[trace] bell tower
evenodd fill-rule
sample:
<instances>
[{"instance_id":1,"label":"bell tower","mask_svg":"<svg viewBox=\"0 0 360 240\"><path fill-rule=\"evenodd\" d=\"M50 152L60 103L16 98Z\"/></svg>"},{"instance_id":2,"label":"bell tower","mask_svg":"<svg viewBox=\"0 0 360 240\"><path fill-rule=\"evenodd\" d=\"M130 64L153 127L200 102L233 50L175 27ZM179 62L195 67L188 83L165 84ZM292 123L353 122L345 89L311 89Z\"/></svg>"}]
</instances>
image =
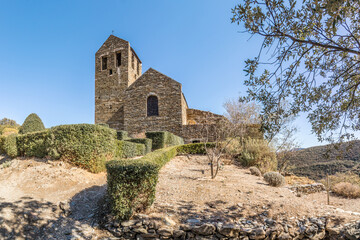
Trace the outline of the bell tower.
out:
<instances>
[{"instance_id":1,"label":"bell tower","mask_svg":"<svg viewBox=\"0 0 360 240\"><path fill-rule=\"evenodd\" d=\"M95 54L95 123L105 123L117 130L124 130L124 95L125 91L142 73L142 65L141 61L134 50L131 47L129 42L112 35L109 36L109 37Z\"/></svg>"}]
</instances>

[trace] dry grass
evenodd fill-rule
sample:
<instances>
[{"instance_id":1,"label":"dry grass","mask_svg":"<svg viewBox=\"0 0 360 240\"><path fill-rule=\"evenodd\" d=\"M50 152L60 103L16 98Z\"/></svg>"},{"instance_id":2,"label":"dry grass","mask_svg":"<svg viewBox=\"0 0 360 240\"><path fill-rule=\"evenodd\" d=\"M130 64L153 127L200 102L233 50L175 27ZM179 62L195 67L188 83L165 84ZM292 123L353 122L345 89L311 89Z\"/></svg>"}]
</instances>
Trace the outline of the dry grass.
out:
<instances>
[{"instance_id":1,"label":"dry grass","mask_svg":"<svg viewBox=\"0 0 360 240\"><path fill-rule=\"evenodd\" d=\"M269 185L274 187L278 187L282 186L286 184L285 179L280 173L276 172L268 172L264 174L264 179Z\"/></svg>"},{"instance_id":2,"label":"dry grass","mask_svg":"<svg viewBox=\"0 0 360 240\"><path fill-rule=\"evenodd\" d=\"M333 188L332 191L338 195L341 196L349 198L360 198L360 187L357 185L352 184L347 182L339 182L341 183L337 183Z\"/></svg>"},{"instance_id":3,"label":"dry grass","mask_svg":"<svg viewBox=\"0 0 360 240\"><path fill-rule=\"evenodd\" d=\"M296 185L311 184L315 183L315 181L310 179L306 177L301 177L293 175L294 176L287 176L286 175L285 180L288 185Z\"/></svg>"}]
</instances>

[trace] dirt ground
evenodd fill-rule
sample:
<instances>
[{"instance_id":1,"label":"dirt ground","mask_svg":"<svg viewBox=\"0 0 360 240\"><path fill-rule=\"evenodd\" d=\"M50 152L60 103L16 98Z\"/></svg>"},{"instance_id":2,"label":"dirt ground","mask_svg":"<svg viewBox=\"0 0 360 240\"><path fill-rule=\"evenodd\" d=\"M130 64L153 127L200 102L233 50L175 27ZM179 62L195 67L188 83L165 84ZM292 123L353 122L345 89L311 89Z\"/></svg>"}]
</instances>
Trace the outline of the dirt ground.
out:
<instances>
[{"instance_id":1,"label":"dirt ground","mask_svg":"<svg viewBox=\"0 0 360 240\"><path fill-rule=\"evenodd\" d=\"M181 222L191 219L201 219L201 221L218 221L231 222L247 217L291 218L307 216L318 216L335 215L345 222L360 219L360 217L344 211L360 212L360 200L351 200L331 196L331 206L326 205L326 193L321 193L306 195L298 197L285 186L280 188L269 187L260 177L250 175L248 170L232 165L225 165L214 180L209 179L209 167L204 156L178 156L161 169L158 182L155 202L147 213L152 214L167 216L176 221ZM99 229L97 220L95 216L99 200L104 197L106 190L106 173L94 174L59 161L18 158L10 160L0 156L0 239L109 239L109 233Z\"/></svg>"},{"instance_id":2,"label":"dirt ground","mask_svg":"<svg viewBox=\"0 0 360 240\"><path fill-rule=\"evenodd\" d=\"M360 199L347 199L331 196L330 200L331 204L330 206L326 204L327 198L325 192L303 195L299 197L288 189L288 186L278 188L269 186L261 177L250 175L249 170L233 165L224 165L218 175L215 179L210 179L210 170L205 156L178 156L161 169L157 189L155 202L151 210L152 212L165 213L175 219L180 219L180 221L185 221L190 218L202 218L202 220L219 220L227 222L232 222L244 217L260 215L276 219L281 218L293 219L308 216L316 217L334 215L346 222L360 219L360 215L354 215L351 213L342 211L360 212Z\"/></svg>"},{"instance_id":3,"label":"dirt ground","mask_svg":"<svg viewBox=\"0 0 360 240\"><path fill-rule=\"evenodd\" d=\"M36 159L26 159L22 158L10 160L0 156L0 239L102 239L107 237L108 233L97 228L97 223L94 215L98 206L97 203L104 195L106 190L106 173L93 174L63 162L57 161L51 161Z\"/></svg>"}]
</instances>

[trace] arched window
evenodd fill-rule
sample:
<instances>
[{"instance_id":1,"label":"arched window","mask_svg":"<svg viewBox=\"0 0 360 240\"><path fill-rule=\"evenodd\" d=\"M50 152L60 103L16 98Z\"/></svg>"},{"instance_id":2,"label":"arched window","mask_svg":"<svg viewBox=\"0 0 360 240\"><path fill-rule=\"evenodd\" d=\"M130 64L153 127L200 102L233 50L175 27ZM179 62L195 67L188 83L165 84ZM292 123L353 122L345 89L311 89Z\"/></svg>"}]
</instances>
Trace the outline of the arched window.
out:
<instances>
[{"instance_id":1,"label":"arched window","mask_svg":"<svg viewBox=\"0 0 360 240\"><path fill-rule=\"evenodd\" d=\"M158 98L155 96L149 96L147 100L147 116L157 116L159 115L158 108Z\"/></svg>"}]
</instances>

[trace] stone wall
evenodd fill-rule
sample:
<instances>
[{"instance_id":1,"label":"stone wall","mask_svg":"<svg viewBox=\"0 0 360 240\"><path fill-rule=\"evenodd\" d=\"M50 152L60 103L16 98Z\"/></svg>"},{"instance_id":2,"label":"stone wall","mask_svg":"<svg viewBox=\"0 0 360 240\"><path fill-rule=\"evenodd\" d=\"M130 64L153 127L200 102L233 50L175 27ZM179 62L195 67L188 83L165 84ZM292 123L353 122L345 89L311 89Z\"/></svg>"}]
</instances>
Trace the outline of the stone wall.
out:
<instances>
[{"instance_id":1,"label":"stone wall","mask_svg":"<svg viewBox=\"0 0 360 240\"><path fill-rule=\"evenodd\" d=\"M215 114L208 111L204 111L195 109L187 109L186 113L187 115L187 125L204 124L214 124L216 121L221 119L224 118L222 115Z\"/></svg>"},{"instance_id":2,"label":"stone wall","mask_svg":"<svg viewBox=\"0 0 360 240\"><path fill-rule=\"evenodd\" d=\"M126 41L111 35L95 54L95 123L107 123L110 127L118 130L122 130L124 126L124 94L129 85L135 81L141 74L142 69L140 60L130 46L130 43ZM121 53L121 65L118 66L116 57L117 53ZM104 57L107 57L107 68L104 70L102 66ZM132 60L134 54L134 69L132 66ZM139 64L139 72L137 72L137 67Z\"/></svg>"},{"instance_id":3,"label":"stone wall","mask_svg":"<svg viewBox=\"0 0 360 240\"><path fill-rule=\"evenodd\" d=\"M360 221L344 225L337 225L329 219L324 217L299 219L292 222L286 220L278 221L265 217L263 221L256 221L245 219L236 223L210 222L203 223L197 219L188 219L187 223L179 224L168 218L153 218L147 215L140 214L135 216L132 220L121 222L113 221L105 225L105 228L111 232L116 237L123 239L214 239L242 239L246 240L253 239L261 240L268 239L279 239L283 240L298 239L311 239L315 240L324 239L360 239Z\"/></svg>"},{"instance_id":4,"label":"stone wall","mask_svg":"<svg viewBox=\"0 0 360 240\"><path fill-rule=\"evenodd\" d=\"M181 136L182 128L182 93L181 84L153 69L149 69L133 84L126 90L125 98L124 119L124 130L128 131L130 135L137 134L148 131L168 131L176 135ZM152 95L158 97L158 102L159 116L147 116L147 98Z\"/></svg>"}]
</instances>

